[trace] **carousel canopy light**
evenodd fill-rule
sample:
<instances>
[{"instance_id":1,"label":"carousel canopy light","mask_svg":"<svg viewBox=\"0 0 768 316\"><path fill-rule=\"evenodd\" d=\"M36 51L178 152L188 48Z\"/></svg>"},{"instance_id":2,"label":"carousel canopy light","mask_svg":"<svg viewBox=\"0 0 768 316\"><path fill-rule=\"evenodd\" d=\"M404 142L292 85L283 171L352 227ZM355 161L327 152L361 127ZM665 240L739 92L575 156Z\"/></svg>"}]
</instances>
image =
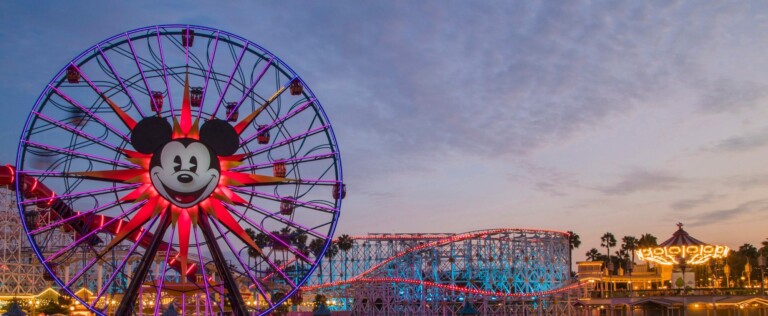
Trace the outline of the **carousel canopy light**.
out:
<instances>
[{"instance_id":1,"label":"carousel canopy light","mask_svg":"<svg viewBox=\"0 0 768 316\"><path fill-rule=\"evenodd\" d=\"M677 223L678 229L671 238L657 246L640 249L636 251L636 254L641 260L654 262L663 265L678 265L683 261L689 265L698 265L706 263L712 258L718 259L727 257L730 248L723 245L712 245L704 243L690 236L687 232L682 229L683 223Z\"/></svg>"}]
</instances>

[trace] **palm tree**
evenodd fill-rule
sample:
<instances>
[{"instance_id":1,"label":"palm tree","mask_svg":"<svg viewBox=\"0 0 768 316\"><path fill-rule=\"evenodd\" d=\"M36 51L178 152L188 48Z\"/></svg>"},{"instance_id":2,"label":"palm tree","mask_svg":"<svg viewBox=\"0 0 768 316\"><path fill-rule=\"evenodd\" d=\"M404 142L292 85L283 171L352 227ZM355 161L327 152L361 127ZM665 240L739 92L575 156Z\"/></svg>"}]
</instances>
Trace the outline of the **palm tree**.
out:
<instances>
[{"instance_id":1,"label":"palm tree","mask_svg":"<svg viewBox=\"0 0 768 316\"><path fill-rule=\"evenodd\" d=\"M308 239L308 237L305 231L299 229L295 229L292 233L291 236L292 236L291 240L293 244L297 247L297 249L306 255L308 252L307 245L306 243Z\"/></svg>"},{"instance_id":2,"label":"palm tree","mask_svg":"<svg viewBox=\"0 0 768 316\"><path fill-rule=\"evenodd\" d=\"M606 232L601 238L601 247L606 247L607 251L606 254L606 258L609 262L606 264L610 263L610 248L616 246L616 240L615 236L611 233L610 232Z\"/></svg>"},{"instance_id":3,"label":"palm tree","mask_svg":"<svg viewBox=\"0 0 768 316\"><path fill-rule=\"evenodd\" d=\"M762 246L759 251L763 256L768 256L768 238L765 239L767 240L762 241L761 244Z\"/></svg>"},{"instance_id":4,"label":"palm tree","mask_svg":"<svg viewBox=\"0 0 768 316\"><path fill-rule=\"evenodd\" d=\"M263 249L269 245L271 240L270 240L269 236L262 232L257 233L250 228L245 229L246 234L250 237L259 248ZM257 269L259 264L260 265L262 261L256 260L260 257L260 253L255 249L248 247L248 253L249 258L253 258L256 263L255 265Z\"/></svg>"},{"instance_id":5,"label":"palm tree","mask_svg":"<svg viewBox=\"0 0 768 316\"><path fill-rule=\"evenodd\" d=\"M328 247L325 254L329 261L330 271L330 282L333 282L333 257L338 254L339 249L335 242L332 242Z\"/></svg>"},{"instance_id":6,"label":"palm tree","mask_svg":"<svg viewBox=\"0 0 768 316\"><path fill-rule=\"evenodd\" d=\"M348 252L353 246L354 241L351 236L350 236L346 234L342 234L337 240L338 247L344 254L344 263L343 261L344 269L344 280L346 280L347 276L347 256Z\"/></svg>"},{"instance_id":7,"label":"palm tree","mask_svg":"<svg viewBox=\"0 0 768 316\"><path fill-rule=\"evenodd\" d=\"M570 250L571 249L572 250L579 247L581 243L580 238L581 237L572 231L568 231L569 235Z\"/></svg>"},{"instance_id":8,"label":"palm tree","mask_svg":"<svg viewBox=\"0 0 768 316\"><path fill-rule=\"evenodd\" d=\"M624 236L622 239L622 249L630 253L631 255L631 264L628 270L631 276L632 269L633 271L635 260L635 251L637 247L638 243L638 239L633 236Z\"/></svg>"},{"instance_id":9,"label":"palm tree","mask_svg":"<svg viewBox=\"0 0 768 316\"><path fill-rule=\"evenodd\" d=\"M325 244L325 240L318 238L319 239L314 239L309 243L308 248L312 255L319 259L322 254ZM323 266L321 261L319 264L320 272L318 276L318 281L320 284L324 281L322 280L323 272Z\"/></svg>"},{"instance_id":10,"label":"palm tree","mask_svg":"<svg viewBox=\"0 0 768 316\"><path fill-rule=\"evenodd\" d=\"M592 248L585 254L587 258L588 261L598 261L600 260L602 256L596 248Z\"/></svg>"},{"instance_id":11,"label":"palm tree","mask_svg":"<svg viewBox=\"0 0 768 316\"><path fill-rule=\"evenodd\" d=\"M637 243L636 247L641 249L654 247L658 246L657 239L656 237L649 233L646 233L642 235L641 236ZM650 268L650 261L646 261L646 266L649 270Z\"/></svg>"},{"instance_id":12,"label":"palm tree","mask_svg":"<svg viewBox=\"0 0 768 316\"><path fill-rule=\"evenodd\" d=\"M637 243L637 247L640 248L644 248L653 247L658 245L656 237L649 233L646 233L642 235L641 236Z\"/></svg>"}]
</instances>

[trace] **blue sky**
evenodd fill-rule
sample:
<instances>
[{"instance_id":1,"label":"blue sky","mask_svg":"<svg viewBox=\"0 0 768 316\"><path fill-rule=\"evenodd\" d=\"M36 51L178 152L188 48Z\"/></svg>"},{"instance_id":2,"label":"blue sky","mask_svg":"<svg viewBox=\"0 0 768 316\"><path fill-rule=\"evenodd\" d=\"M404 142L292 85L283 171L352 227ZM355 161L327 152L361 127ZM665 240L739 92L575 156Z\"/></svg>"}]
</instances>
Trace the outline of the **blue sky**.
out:
<instances>
[{"instance_id":1,"label":"blue sky","mask_svg":"<svg viewBox=\"0 0 768 316\"><path fill-rule=\"evenodd\" d=\"M768 237L768 120L768 35L768 9L764 2L686 1L564 1L291 1L269 2L237 1L211 2L1 1L0 8L0 95L5 103L0 118L3 163L13 163L22 125L42 88L65 63L90 46L114 34L146 25L184 23L211 26L248 38L276 54L302 76L321 101L332 122L341 147L348 190L338 232L356 234L371 232L458 232L497 227L521 227L572 230L580 234L584 245L575 252L578 261L590 247L599 247L599 236L608 230L619 236L651 233L666 240L680 220L691 234L702 240L737 247L746 242L757 244Z\"/></svg>"}]
</instances>

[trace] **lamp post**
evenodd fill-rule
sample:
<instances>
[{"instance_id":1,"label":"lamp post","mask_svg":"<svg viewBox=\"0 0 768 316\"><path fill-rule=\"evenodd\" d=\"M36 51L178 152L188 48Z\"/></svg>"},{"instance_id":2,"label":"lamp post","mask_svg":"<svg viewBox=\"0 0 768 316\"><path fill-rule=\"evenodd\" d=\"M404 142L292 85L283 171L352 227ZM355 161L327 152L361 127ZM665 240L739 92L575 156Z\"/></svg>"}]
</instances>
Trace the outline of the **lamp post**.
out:
<instances>
[{"instance_id":1,"label":"lamp post","mask_svg":"<svg viewBox=\"0 0 768 316\"><path fill-rule=\"evenodd\" d=\"M724 267L724 272L726 279L726 288L729 288L730 286L730 278L729 280L730 274L730 267L727 262Z\"/></svg>"}]
</instances>

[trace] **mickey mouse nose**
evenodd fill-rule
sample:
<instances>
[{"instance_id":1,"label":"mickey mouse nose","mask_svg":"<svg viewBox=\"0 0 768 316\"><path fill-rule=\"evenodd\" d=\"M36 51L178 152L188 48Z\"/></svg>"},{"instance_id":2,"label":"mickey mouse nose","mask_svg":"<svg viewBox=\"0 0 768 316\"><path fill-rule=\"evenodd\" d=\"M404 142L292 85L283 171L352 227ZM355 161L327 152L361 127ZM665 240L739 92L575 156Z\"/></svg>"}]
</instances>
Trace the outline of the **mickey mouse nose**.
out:
<instances>
[{"instance_id":1,"label":"mickey mouse nose","mask_svg":"<svg viewBox=\"0 0 768 316\"><path fill-rule=\"evenodd\" d=\"M177 177L177 178L179 182L183 183L187 183L192 182L193 179L191 175L186 174L182 174Z\"/></svg>"}]
</instances>

